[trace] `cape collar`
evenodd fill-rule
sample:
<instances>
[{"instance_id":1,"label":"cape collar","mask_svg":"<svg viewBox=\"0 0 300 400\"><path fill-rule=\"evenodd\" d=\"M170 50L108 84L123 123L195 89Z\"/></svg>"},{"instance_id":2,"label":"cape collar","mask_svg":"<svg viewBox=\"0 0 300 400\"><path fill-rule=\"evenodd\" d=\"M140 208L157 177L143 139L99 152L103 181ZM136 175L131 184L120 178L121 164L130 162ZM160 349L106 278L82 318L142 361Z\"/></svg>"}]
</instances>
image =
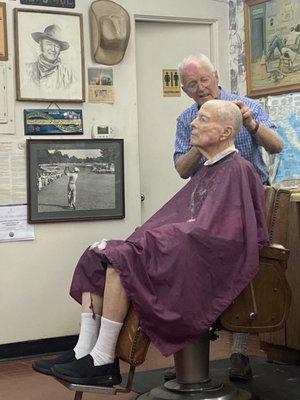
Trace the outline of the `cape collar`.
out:
<instances>
[{"instance_id":1,"label":"cape collar","mask_svg":"<svg viewBox=\"0 0 300 400\"><path fill-rule=\"evenodd\" d=\"M234 145L233 145L222 151L212 158L212 159L205 161L204 165L207 166L215 164L217 162L228 155L234 152L238 153L238 151L235 147Z\"/></svg>"}]
</instances>

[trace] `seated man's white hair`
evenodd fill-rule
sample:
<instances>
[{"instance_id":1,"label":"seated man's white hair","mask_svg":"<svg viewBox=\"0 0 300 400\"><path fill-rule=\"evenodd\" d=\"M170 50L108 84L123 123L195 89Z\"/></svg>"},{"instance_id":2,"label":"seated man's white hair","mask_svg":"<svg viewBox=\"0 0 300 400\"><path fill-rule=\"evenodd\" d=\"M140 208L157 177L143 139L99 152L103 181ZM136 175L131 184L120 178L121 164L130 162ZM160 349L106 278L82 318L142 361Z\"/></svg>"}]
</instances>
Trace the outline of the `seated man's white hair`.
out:
<instances>
[{"instance_id":1,"label":"seated man's white hair","mask_svg":"<svg viewBox=\"0 0 300 400\"><path fill-rule=\"evenodd\" d=\"M216 106L218 110L218 114L220 118L225 124L229 124L232 125L233 129L233 136L234 138L241 129L242 129L243 123L243 119L241 111L237 105L230 101L225 100L213 99L215 100L210 100L204 104L211 104Z\"/></svg>"}]
</instances>

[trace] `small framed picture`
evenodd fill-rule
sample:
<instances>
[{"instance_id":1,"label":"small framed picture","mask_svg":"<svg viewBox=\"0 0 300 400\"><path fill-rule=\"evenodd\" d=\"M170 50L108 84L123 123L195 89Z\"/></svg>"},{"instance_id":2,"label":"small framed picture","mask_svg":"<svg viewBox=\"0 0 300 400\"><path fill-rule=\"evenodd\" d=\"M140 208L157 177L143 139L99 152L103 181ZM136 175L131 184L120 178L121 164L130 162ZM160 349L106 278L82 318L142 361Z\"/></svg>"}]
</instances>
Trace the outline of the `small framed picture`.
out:
<instances>
[{"instance_id":1,"label":"small framed picture","mask_svg":"<svg viewBox=\"0 0 300 400\"><path fill-rule=\"evenodd\" d=\"M111 219L120 219L125 217L124 192L124 170L123 139L82 139L48 140L28 139L27 144L28 207L28 219L30 223Z\"/></svg>"},{"instance_id":2,"label":"small framed picture","mask_svg":"<svg viewBox=\"0 0 300 400\"><path fill-rule=\"evenodd\" d=\"M247 94L251 97L258 97L292 92L300 90L300 4L299 0L291 0L287 2L286 0L245 0L244 8L245 16L245 34Z\"/></svg>"},{"instance_id":3,"label":"small framed picture","mask_svg":"<svg viewBox=\"0 0 300 400\"><path fill-rule=\"evenodd\" d=\"M85 98L84 59L82 15L75 13L67 13L56 11L24 9L14 9L16 65L16 82L17 100L26 101L67 102L83 102Z\"/></svg>"},{"instance_id":4,"label":"small framed picture","mask_svg":"<svg viewBox=\"0 0 300 400\"><path fill-rule=\"evenodd\" d=\"M8 60L8 56L7 37L7 30L6 9L6 3L0 2L0 61L4 61Z\"/></svg>"},{"instance_id":5,"label":"small framed picture","mask_svg":"<svg viewBox=\"0 0 300 400\"><path fill-rule=\"evenodd\" d=\"M25 135L35 136L56 135L60 136L65 135L83 135L83 131L82 110L76 109L26 109L24 112L24 129Z\"/></svg>"}]
</instances>

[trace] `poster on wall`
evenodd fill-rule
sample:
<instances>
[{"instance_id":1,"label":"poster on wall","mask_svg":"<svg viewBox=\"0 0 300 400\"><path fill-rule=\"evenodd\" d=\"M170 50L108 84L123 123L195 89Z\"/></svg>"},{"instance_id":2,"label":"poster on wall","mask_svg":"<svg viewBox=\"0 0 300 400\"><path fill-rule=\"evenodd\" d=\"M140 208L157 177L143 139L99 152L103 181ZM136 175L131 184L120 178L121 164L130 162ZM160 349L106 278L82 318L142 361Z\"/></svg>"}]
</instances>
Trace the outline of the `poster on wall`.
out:
<instances>
[{"instance_id":1,"label":"poster on wall","mask_svg":"<svg viewBox=\"0 0 300 400\"><path fill-rule=\"evenodd\" d=\"M27 195L26 188L26 163L25 140L18 138L9 138L0 137L0 205L17 204L22 204L26 202Z\"/></svg>"},{"instance_id":2,"label":"poster on wall","mask_svg":"<svg viewBox=\"0 0 300 400\"><path fill-rule=\"evenodd\" d=\"M24 111L24 129L25 135L82 135L83 133L82 110L68 109L28 109Z\"/></svg>"},{"instance_id":3,"label":"poster on wall","mask_svg":"<svg viewBox=\"0 0 300 400\"><path fill-rule=\"evenodd\" d=\"M17 100L28 101L69 102L83 102L85 98L84 59L82 18L81 14L39 10L23 9L14 9L16 68L16 78Z\"/></svg>"},{"instance_id":4,"label":"poster on wall","mask_svg":"<svg viewBox=\"0 0 300 400\"><path fill-rule=\"evenodd\" d=\"M113 68L88 68L88 73L89 95L89 102L94 103L104 103L113 104L115 100L115 97L113 83Z\"/></svg>"},{"instance_id":5,"label":"poster on wall","mask_svg":"<svg viewBox=\"0 0 300 400\"><path fill-rule=\"evenodd\" d=\"M2 2L0 2L0 61L4 61L8 60L8 56L7 37L7 31L6 10L6 4Z\"/></svg>"},{"instance_id":6,"label":"poster on wall","mask_svg":"<svg viewBox=\"0 0 300 400\"><path fill-rule=\"evenodd\" d=\"M181 92L179 76L178 71L175 69L163 69L162 72L163 93L163 97L179 97L181 96Z\"/></svg>"},{"instance_id":7,"label":"poster on wall","mask_svg":"<svg viewBox=\"0 0 300 400\"><path fill-rule=\"evenodd\" d=\"M300 90L300 4L299 0L252 0L245 0L245 25L246 43L247 91L249 96L256 97L272 94L277 94Z\"/></svg>"},{"instance_id":8,"label":"poster on wall","mask_svg":"<svg viewBox=\"0 0 300 400\"><path fill-rule=\"evenodd\" d=\"M279 166L275 180L275 183L288 179L300 178L300 137L299 133L300 119L300 112L299 108L300 100L300 94L295 93L290 95L272 96L268 96L268 107L271 120L277 125L279 134L284 143L284 147L282 152L280 155L280 161Z\"/></svg>"}]
</instances>

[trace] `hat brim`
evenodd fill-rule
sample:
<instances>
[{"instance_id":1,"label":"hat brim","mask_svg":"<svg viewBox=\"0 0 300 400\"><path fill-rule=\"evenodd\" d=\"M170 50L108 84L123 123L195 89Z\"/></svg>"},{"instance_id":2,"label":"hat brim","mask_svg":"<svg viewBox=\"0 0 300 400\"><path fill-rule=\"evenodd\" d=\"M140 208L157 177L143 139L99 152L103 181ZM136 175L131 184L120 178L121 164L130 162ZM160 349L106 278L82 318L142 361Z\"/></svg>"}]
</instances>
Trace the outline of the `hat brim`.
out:
<instances>
[{"instance_id":1,"label":"hat brim","mask_svg":"<svg viewBox=\"0 0 300 400\"><path fill-rule=\"evenodd\" d=\"M109 0L95 0L91 5L91 31L92 45L93 55L96 62L100 64L107 65L114 65L119 63L124 57L128 43L130 35L130 17L127 11L120 5ZM114 49L109 49L101 47L101 36L99 24L100 17L105 15L119 15L123 17L125 21L126 27L126 37L124 41L121 46Z\"/></svg>"},{"instance_id":2,"label":"hat brim","mask_svg":"<svg viewBox=\"0 0 300 400\"><path fill-rule=\"evenodd\" d=\"M69 43L64 41L57 40L50 36L44 33L40 32L33 32L31 35L34 40L38 43L39 43L41 39L46 39L52 41L56 43L60 46L61 51L67 50L69 47Z\"/></svg>"}]
</instances>

